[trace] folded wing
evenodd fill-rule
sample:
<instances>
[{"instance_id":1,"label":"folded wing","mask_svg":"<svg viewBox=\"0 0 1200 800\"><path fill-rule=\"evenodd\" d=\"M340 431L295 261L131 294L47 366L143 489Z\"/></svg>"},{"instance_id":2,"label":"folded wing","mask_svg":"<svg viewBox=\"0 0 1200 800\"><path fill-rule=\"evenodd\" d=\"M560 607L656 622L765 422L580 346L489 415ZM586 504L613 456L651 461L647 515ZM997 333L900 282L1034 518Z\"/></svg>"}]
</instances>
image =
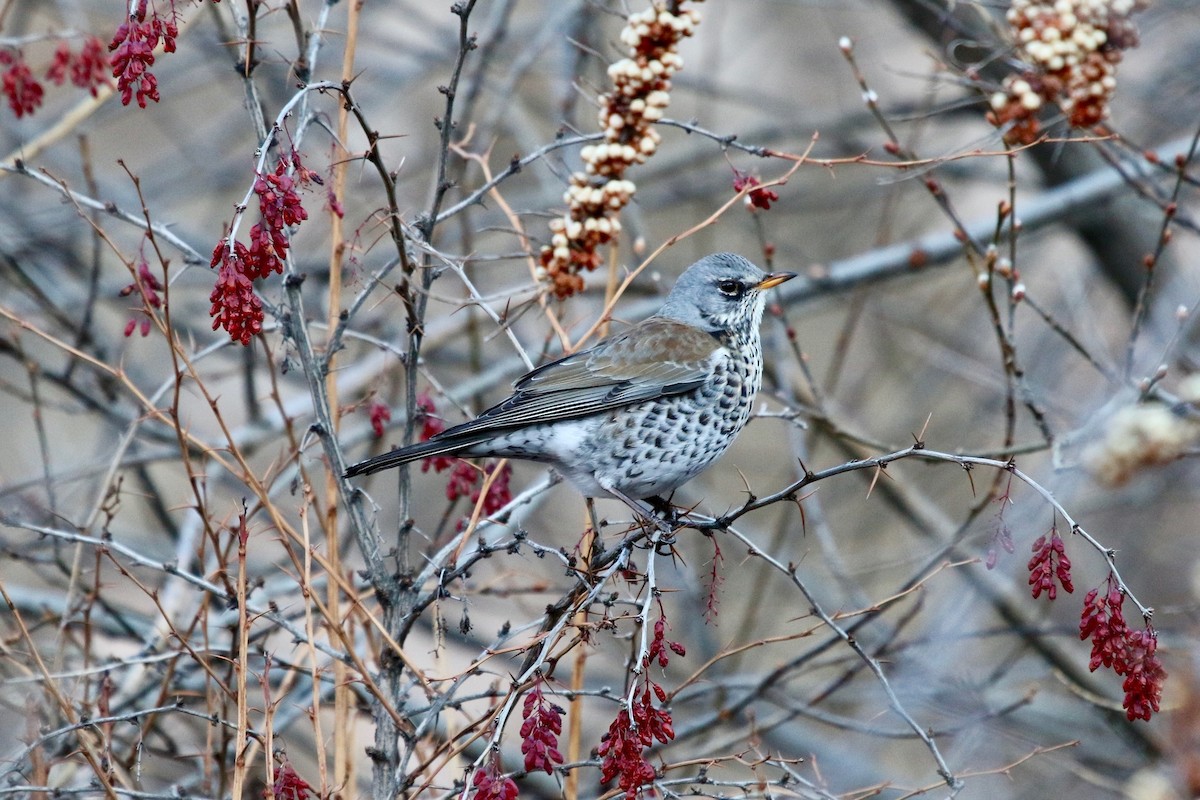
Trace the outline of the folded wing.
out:
<instances>
[{"instance_id":1,"label":"folded wing","mask_svg":"<svg viewBox=\"0 0 1200 800\"><path fill-rule=\"evenodd\" d=\"M516 382L513 396L483 413L477 419L443 432L439 438L537 423L567 420L599 413L658 397L685 393L699 387L712 375L711 359L721 345L715 338L691 326L667 319L653 317L588 349L536 368Z\"/></svg>"},{"instance_id":2,"label":"folded wing","mask_svg":"<svg viewBox=\"0 0 1200 800\"><path fill-rule=\"evenodd\" d=\"M373 473L421 458L453 453L489 442L496 435L525 425L570 420L605 412L654 398L685 393L701 386L712 374L711 360L721 345L716 338L688 324L653 316L587 350L558 359L529 372L514 384L514 395L468 422L448 429L430 439L380 455L349 467L346 476Z\"/></svg>"}]
</instances>

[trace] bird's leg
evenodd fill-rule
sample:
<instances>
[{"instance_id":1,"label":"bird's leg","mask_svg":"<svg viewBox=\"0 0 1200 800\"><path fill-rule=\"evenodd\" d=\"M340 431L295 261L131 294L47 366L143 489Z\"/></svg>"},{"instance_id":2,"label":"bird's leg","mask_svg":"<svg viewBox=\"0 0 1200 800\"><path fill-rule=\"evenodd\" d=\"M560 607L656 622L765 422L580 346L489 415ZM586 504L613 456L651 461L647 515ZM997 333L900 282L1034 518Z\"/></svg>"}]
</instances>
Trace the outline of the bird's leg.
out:
<instances>
[{"instance_id":1,"label":"bird's leg","mask_svg":"<svg viewBox=\"0 0 1200 800\"><path fill-rule=\"evenodd\" d=\"M672 522L657 515L653 509L611 486L603 486L608 492L631 508L636 514L652 523L666 534L674 533L675 527Z\"/></svg>"},{"instance_id":2,"label":"bird's leg","mask_svg":"<svg viewBox=\"0 0 1200 800\"><path fill-rule=\"evenodd\" d=\"M594 502L594 498L588 496L585 501L591 527L596 536L600 536L601 527L600 522L596 514Z\"/></svg>"},{"instance_id":3,"label":"bird's leg","mask_svg":"<svg viewBox=\"0 0 1200 800\"><path fill-rule=\"evenodd\" d=\"M603 545L600 539L601 533L601 526L595 510L594 498L586 496L585 501L591 531L586 531L581 542L581 555L587 568L588 582L591 583L593 578L592 571L592 565L596 556L602 551Z\"/></svg>"},{"instance_id":4,"label":"bird's leg","mask_svg":"<svg viewBox=\"0 0 1200 800\"><path fill-rule=\"evenodd\" d=\"M674 528L678 528L681 523L681 516L676 508L669 498L665 498L661 496L656 495L646 498L646 502L664 519Z\"/></svg>"}]
</instances>

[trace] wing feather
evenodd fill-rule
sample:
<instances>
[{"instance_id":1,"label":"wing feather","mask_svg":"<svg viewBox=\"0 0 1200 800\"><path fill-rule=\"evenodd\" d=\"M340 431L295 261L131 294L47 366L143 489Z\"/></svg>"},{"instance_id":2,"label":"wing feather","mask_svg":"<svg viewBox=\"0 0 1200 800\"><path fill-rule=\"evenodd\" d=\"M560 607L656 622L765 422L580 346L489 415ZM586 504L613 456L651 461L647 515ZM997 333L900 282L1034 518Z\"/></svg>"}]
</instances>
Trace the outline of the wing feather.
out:
<instances>
[{"instance_id":1,"label":"wing feather","mask_svg":"<svg viewBox=\"0 0 1200 800\"><path fill-rule=\"evenodd\" d=\"M655 397L685 393L702 385L711 374L713 354L722 346L714 337L694 327L669 319L652 317L582 352L566 356L537 368L518 380L511 397L484 412L476 419L445 431L434 438L454 438L529 424L574 419L634 404Z\"/></svg>"}]
</instances>

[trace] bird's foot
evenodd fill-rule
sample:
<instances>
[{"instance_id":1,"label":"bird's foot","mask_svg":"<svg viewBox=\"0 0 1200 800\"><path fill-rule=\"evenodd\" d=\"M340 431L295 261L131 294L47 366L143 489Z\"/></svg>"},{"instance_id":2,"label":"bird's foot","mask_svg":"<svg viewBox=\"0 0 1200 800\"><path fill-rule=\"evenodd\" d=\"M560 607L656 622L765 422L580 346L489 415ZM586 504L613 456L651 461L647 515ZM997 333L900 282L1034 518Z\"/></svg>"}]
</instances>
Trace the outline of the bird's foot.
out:
<instances>
[{"instance_id":1,"label":"bird's foot","mask_svg":"<svg viewBox=\"0 0 1200 800\"><path fill-rule=\"evenodd\" d=\"M675 532L679 528L671 521L655 516L643 518L648 523L659 531L658 541L661 543L672 544L675 542Z\"/></svg>"},{"instance_id":2,"label":"bird's foot","mask_svg":"<svg viewBox=\"0 0 1200 800\"><path fill-rule=\"evenodd\" d=\"M661 520L671 527L672 531L682 527L683 521L683 516L678 508L668 499L658 496L651 496L645 500L656 513Z\"/></svg>"},{"instance_id":3,"label":"bird's foot","mask_svg":"<svg viewBox=\"0 0 1200 800\"><path fill-rule=\"evenodd\" d=\"M637 500L614 488L606 487L608 492L626 504L629 508L635 512L635 519L645 521L648 525L656 528L669 538L679 526L674 509L668 501L656 496L649 498L644 502Z\"/></svg>"},{"instance_id":4,"label":"bird's foot","mask_svg":"<svg viewBox=\"0 0 1200 800\"><path fill-rule=\"evenodd\" d=\"M676 555L675 546L677 539L673 533L661 535L654 544L654 548L656 555L667 557Z\"/></svg>"}]
</instances>

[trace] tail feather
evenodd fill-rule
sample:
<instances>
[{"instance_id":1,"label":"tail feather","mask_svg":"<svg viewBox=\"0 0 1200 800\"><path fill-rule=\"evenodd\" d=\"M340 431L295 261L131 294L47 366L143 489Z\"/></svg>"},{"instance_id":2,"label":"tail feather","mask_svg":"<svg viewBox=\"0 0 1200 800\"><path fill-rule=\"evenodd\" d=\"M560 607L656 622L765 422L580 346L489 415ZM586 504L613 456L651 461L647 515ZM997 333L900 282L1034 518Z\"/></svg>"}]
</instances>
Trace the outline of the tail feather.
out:
<instances>
[{"instance_id":1,"label":"tail feather","mask_svg":"<svg viewBox=\"0 0 1200 800\"><path fill-rule=\"evenodd\" d=\"M457 453L477 443L477 438L452 438L444 439L436 437L429 440L393 450L357 463L347 468L344 474L347 478L362 475L367 475L391 468L423 458Z\"/></svg>"}]
</instances>

